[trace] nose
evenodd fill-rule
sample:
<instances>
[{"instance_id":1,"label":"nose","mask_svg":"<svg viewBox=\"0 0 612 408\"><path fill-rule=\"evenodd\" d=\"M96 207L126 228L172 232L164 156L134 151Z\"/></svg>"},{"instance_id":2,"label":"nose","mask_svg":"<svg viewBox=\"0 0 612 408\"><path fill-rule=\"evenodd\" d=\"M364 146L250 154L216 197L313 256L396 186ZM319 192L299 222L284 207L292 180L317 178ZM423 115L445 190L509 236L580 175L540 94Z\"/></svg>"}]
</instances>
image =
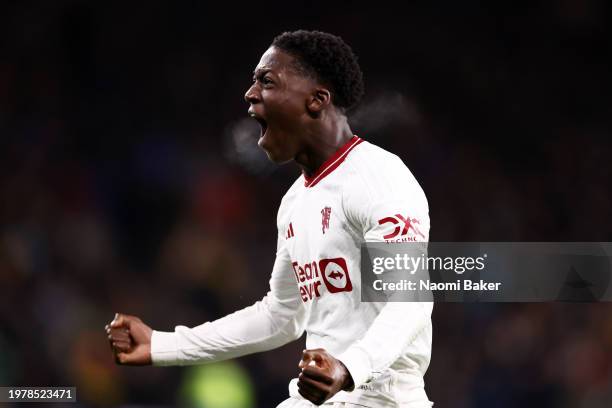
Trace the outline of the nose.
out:
<instances>
[{"instance_id":1,"label":"nose","mask_svg":"<svg viewBox=\"0 0 612 408\"><path fill-rule=\"evenodd\" d=\"M254 104L260 102L261 100L259 93L257 89L257 84L255 83L250 87L245 94L244 98L247 103Z\"/></svg>"}]
</instances>

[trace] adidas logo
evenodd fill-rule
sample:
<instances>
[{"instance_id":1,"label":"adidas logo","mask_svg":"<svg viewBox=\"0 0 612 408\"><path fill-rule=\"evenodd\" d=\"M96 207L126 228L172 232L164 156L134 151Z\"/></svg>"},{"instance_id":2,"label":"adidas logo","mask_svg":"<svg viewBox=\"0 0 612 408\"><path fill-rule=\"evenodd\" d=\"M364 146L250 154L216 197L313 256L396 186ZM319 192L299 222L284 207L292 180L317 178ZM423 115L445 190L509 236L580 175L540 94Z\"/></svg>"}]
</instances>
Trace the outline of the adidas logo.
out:
<instances>
[{"instance_id":1,"label":"adidas logo","mask_svg":"<svg viewBox=\"0 0 612 408\"><path fill-rule=\"evenodd\" d=\"M290 223L289 226L288 231L287 229L286 239L288 239L292 237L294 237L294 233L292 225L292 223Z\"/></svg>"}]
</instances>

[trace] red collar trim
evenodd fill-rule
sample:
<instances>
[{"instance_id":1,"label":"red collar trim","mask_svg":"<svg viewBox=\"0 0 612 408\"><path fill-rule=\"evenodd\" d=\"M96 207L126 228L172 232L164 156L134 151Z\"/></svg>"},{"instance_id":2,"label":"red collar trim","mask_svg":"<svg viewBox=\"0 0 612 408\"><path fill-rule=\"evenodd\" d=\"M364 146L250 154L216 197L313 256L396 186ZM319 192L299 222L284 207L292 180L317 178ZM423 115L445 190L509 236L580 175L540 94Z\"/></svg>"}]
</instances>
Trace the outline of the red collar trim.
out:
<instances>
[{"instance_id":1,"label":"red collar trim","mask_svg":"<svg viewBox=\"0 0 612 408\"><path fill-rule=\"evenodd\" d=\"M305 181L305 187L312 187L338 167L345 159L352 150L364 140L355 135L343 146L339 149L321 165L317 171L310 177L303 173Z\"/></svg>"}]
</instances>

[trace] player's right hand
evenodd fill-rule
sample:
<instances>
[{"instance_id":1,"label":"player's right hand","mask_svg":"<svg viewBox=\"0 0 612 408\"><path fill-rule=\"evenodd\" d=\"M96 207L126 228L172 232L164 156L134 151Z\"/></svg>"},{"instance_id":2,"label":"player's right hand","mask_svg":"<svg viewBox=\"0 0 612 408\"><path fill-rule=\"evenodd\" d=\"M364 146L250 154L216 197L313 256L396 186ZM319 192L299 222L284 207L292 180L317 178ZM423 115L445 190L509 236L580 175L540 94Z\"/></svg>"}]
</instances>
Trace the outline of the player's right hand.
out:
<instances>
[{"instance_id":1,"label":"player's right hand","mask_svg":"<svg viewBox=\"0 0 612 408\"><path fill-rule=\"evenodd\" d=\"M126 365L149 365L152 363L151 354L151 345L152 329L139 318L135 316L117 313L112 321L104 327L117 364Z\"/></svg>"}]
</instances>

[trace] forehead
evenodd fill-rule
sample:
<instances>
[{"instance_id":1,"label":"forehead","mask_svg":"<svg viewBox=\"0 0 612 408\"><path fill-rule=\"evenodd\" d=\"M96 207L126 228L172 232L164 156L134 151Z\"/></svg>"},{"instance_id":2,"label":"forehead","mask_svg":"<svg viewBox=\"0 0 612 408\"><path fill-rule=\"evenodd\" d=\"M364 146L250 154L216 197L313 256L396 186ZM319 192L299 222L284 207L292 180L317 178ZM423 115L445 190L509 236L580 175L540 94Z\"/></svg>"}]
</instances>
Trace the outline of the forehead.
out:
<instances>
[{"instance_id":1,"label":"forehead","mask_svg":"<svg viewBox=\"0 0 612 408\"><path fill-rule=\"evenodd\" d=\"M254 72L263 71L272 71L276 72L285 71L291 69L291 71L296 72L295 68L295 62L294 57L273 46L272 46L266 50L262 56Z\"/></svg>"}]
</instances>

